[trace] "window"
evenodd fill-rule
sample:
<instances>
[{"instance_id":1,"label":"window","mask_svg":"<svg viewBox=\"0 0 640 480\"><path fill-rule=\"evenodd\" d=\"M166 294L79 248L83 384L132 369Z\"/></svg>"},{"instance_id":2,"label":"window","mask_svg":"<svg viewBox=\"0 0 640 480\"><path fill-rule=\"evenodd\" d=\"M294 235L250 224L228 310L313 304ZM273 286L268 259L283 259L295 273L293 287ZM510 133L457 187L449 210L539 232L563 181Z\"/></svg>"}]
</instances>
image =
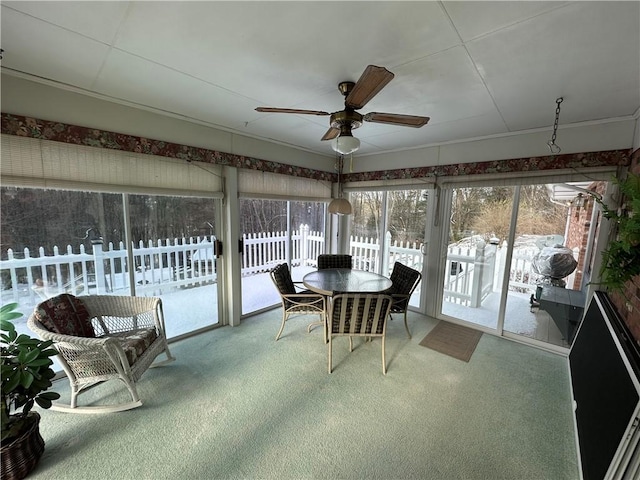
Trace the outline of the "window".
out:
<instances>
[{"instance_id":1,"label":"window","mask_svg":"<svg viewBox=\"0 0 640 480\"><path fill-rule=\"evenodd\" d=\"M303 201L267 200L253 199L240 199L242 247L241 271L242 279L242 313L247 314L269 307L281 301L275 286L264 288L272 283L268 272L279 263L289 263L294 281L301 281L305 273L315 269L317 256L324 252L326 203L322 202Z\"/></svg>"},{"instance_id":2,"label":"window","mask_svg":"<svg viewBox=\"0 0 640 480\"><path fill-rule=\"evenodd\" d=\"M146 295L162 297L168 336L174 337L218 322L217 297L217 275L214 248L216 219L213 199L205 198L115 194L111 193L8 187L1 187L1 242L0 275L2 280L1 303L17 302L24 317L18 321L18 330L28 332L25 321L36 305L45 299L64 292L79 295ZM127 245L127 227L131 233L131 244Z\"/></svg>"}]
</instances>

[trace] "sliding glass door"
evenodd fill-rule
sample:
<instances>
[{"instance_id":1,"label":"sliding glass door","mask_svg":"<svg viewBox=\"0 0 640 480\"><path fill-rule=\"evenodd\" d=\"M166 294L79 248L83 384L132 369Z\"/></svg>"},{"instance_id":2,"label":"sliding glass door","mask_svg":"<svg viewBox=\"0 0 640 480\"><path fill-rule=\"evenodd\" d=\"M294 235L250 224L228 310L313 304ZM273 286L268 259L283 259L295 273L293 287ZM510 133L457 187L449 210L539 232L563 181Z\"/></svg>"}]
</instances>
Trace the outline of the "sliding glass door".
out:
<instances>
[{"instance_id":1,"label":"sliding glass door","mask_svg":"<svg viewBox=\"0 0 640 480\"><path fill-rule=\"evenodd\" d=\"M38 303L57 294L159 296L163 301L168 338L176 337L218 323L217 264L214 250L217 200L206 198L115 194L111 193L2 187L1 217L2 245L0 268L2 279L2 303L16 301L24 314L23 323Z\"/></svg>"},{"instance_id":2,"label":"sliding glass door","mask_svg":"<svg viewBox=\"0 0 640 480\"><path fill-rule=\"evenodd\" d=\"M140 195L129 195L127 200L130 220L131 244L134 264L132 270L136 296L157 296L162 298L168 338L173 337L218 324L219 319L218 304L218 278L216 248L216 200L204 198Z\"/></svg>"},{"instance_id":3,"label":"sliding glass door","mask_svg":"<svg viewBox=\"0 0 640 480\"><path fill-rule=\"evenodd\" d=\"M453 188L443 197L448 199L447 209L442 210L449 213L446 245L442 246L442 290L439 317L446 319L454 319L502 334L528 339L533 343L569 347L571 338L567 338L566 321L553 307L539 304L540 289L545 285L572 290L571 294L580 297L591 273L598 218L593 197L605 193L607 182L588 181L565 183Z\"/></svg>"},{"instance_id":4,"label":"sliding glass door","mask_svg":"<svg viewBox=\"0 0 640 480\"><path fill-rule=\"evenodd\" d=\"M351 233L348 253L352 255L353 267L357 269L379 273L383 270L382 251L382 243L386 230L386 222L385 211L386 197L385 192L373 191L355 192L348 195L353 208L350 227Z\"/></svg>"},{"instance_id":5,"label":"sliding glass door","mask_svg":"<svg viewBox=\"0 0 640 480\"><path fill-rule=\"evenodd\" d=\"M497 329L503 286L502 274L509 246L508 241L514 191L514 187L470 187L453 189L451 193L450 218L448 241L445 246L444 277L441 314L491 329Z\"/></svg>"},{"instance_id":6,"label":"sliding glass door","mask_svg":"<svg viewBox=\"0 0 640 480\"><path fill-rule=\"evenodd\" d=\"M506 300L506 314L504 318L504 332L549 344L569 348L572 332L564 307L546 304L541 305L539 301L542 289L560 289L561 294L569 294L576 298L582 298L589 275L595 236L599 218L593 197L581 190L591 186L595 194L604 193L606 182L565 183L521 186L520 191L514 245L509 271L509 294Z\"/></svg>"},{"instance_id":7,"label":"sliding glass door","mask_svg":"<svg viewBox=\"0 0 640 480\"><path fill-rule=\"evenodd\" d=\"M36 305L46 299L62 293L77 295L111 294L130 295L131 291L127 278L127 254L119 255L115 253L123 247L125 225L122 206L122 195L118 194L25 188L1 187L1 250L0 272L2 280L2 303L17 302L24 317L17 323L24 323Z\"/></svg>"},{"instance_id":8,"label":"sliding glass door","mask_svg":"<svg viewBox=\"0 0 640 480\"><path fill-rule=\"evenodd\" d=\"M424 243L427 219L428 189L404 189L399 190L364 192L351 192L350 197L354 210L351 226L350 251L353 257L354 268L375 272L389 277L396 261L422 272L424 267ZM422 282L420 282L409 301L411 306L418 307L420 303Z\"/></svg>"},{"instance_id":9,"label":"sliding glass door","mask_svg":"<svg viewBox=\"0 0 640 480\"><path fill-rule=\"evenodd\" d=\"M326 204L322 202L255 199L240 199L241 252L242 314L246 315L280 303L280 296L269 275L270 270L280 263L286 263L290 266L293 282L300 282L305 274L315 269L317 256L325 251L325 238Z\"/></svg>"},{"instance_id":10,"label":"sliding glass door","mask_svg":"<svg viewBox=\"0 0 640 480\"><path fill-rule=\"evenodd\" d=\"M425 234L427 214L428 190L422 189L413 190L388 191L387 210L388 214L387 229L384 240L383 259L383 264L386 268L381 273L389 277L396 261L423 273L425 254ZM419 307L423 282L419 282L412 295L409 304L414 307Z\"/></svg>"}]
</instances>

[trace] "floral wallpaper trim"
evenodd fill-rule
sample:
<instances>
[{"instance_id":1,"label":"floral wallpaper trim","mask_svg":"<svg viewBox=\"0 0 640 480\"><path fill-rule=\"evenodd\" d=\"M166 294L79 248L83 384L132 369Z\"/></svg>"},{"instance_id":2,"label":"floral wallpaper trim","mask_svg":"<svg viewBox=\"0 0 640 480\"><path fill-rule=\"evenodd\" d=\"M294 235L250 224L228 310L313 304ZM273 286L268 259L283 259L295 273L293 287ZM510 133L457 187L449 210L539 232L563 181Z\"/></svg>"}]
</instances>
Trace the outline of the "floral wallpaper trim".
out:
<instances>
[{"instance_id":1,"label":"floral wallpaper trim","mask_svg":"<svg viewBox=\"0 0 640 480\"><path fill-rule=\"evenodd\" d=\"M250 157L232 154L208 149L177 144L168 142L67 124L10 114L1 113L1 132L8 134L94 147L161 156L189 161L193 161L251 169L333 182L337 181L337 174Z\"/></svg>"},{"instance_id":2,"label":"floral wallpaper trim","mask_svg":"<svg viewBox=\"0 0 640 480\"><path fill-rule=\"evenodd\" d=\"M369 181L380 180L459 176L498 173L511 173L529 171L539 171L565 169L573 169L602 166L626 166L630 164L630 150L613 150L611 151L582 153L502 160L466 163L438 166L409 168L396 170L365 172L343 175L344 182Z\"/></svg>"},{"instance_id":3,"label":"floral wallpaper trim","mask_svg":"<svg viewBox=\"0 0 640 480\"><path fill-rule=\"evenodd\" d=\"M337 174L255 158L128 135L10 114L1 113L1 132L8 134L88 146L134 152L236 167L309 178L326 181L337 182ZM593 152L468 163L344 174L343 178L345 182L470 175L494 173L515 173L525 171L537 171L606 166L628 166L631 162L631 150L613 150L604 152ZM637 159L640 150L636 150L633 154Z\"/></svg>"}]
</instances>

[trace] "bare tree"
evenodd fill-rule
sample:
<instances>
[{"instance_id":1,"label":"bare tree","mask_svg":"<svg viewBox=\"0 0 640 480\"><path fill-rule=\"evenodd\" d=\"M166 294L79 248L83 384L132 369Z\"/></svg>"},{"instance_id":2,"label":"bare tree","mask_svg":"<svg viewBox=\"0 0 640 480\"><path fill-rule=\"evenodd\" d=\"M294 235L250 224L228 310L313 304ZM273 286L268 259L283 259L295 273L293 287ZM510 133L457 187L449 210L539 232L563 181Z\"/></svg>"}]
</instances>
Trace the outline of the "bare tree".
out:
<instances>
[{"instance_id":1,"label":"bare tree","mask_svg":"<svg viewBox=\"0 0 640 480\"><path fill-rule=\"evenodd\" d=\"M567 207L553 202L549 195L546 185L531 185L521 187L516 230L517 235L563 235L566 223ZM507 238L511 219L512 199L507 199L500 195L495 195L482 202L477 215L472 223L472 229L479 234L486 236L495 236L502 240Z\"/></svg>"}]
</instances>

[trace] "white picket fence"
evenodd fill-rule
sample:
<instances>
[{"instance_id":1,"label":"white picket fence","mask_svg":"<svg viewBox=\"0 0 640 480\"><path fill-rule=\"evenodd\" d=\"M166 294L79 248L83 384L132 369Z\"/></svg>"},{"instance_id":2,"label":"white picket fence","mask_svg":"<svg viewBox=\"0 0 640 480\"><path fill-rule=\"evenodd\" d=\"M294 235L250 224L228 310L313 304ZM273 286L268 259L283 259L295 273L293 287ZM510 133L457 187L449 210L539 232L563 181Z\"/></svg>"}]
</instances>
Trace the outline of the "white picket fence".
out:
<instances>
[{"instance_id":1,"label":"white picket fence","mask_svg":"<svg viewBox=\"0 0 640 480\"><path fill-rule=\"evenodd\" d=\"M292 266L317 266L317 256L324 252L324 233L310 231L309 225L301 225L299 230L293 230L290 243L288 232L262 232L251 234L244 234L241 241L242 249L242 275L247 275L266 272L270 270L278 264L290 261Z\"/></svg>"},{"instance_id":2,"label":"white picket fence","mask_svg":"<svg viewBox=\"0 0 640 480\"><path fill-rule=\"evenodd\" d=\"M444 301L471 307L479 307L484 299L491 293L498 290L503 281L506 264L506 243L501 246L488 244L483 241L479 241L466 245L452 245L448 247L445 267L446 271L444 281ZM422 271L422 244L414 243L391 242L391 234L387 232L386 243L388 250L381 255L378 240L359 237L350 237L350 252L353 257L354 268L376 271L381 257L389 259L385 274L389 275L396 260ZM534 293L540 276L533 269L533 260L539 249L535 247L516 247L513 251L509 274L509 290L524 293ZM566 280L567 285L573 285L575 270ZM573 251L574 258L578 259L579 249Z\"/></svg>"},{"instance_id":3,"label":"white picket fence","mask_svg":"<svg viewBox=\"0 0 640 480\"><path fill-rule=\"evenodd\" d=\"M213 236L141 242L132 248L131 259L135 268L132 276L128 271L129 258L124 243L103 245L98 242L92 245L92 252L88 253L82 244L76 253L70 245L63 254L56 245L49 256L41 246L35 256L27 248L18 256L11 248L7 252L7 259L0 261L3 302L27 296L34 305L41 300L63 292L75 294L98 293L131 294L131 276L135 282L136 294L160 295L164 289L193 287L213 283L217 278ZM445 301L476 307L501 284L504 273L506 248L479 242L473 244L448 246L444 292ZM317 256L324 251L324 234L311 231L307 225L301 225L299 230L293 231L290 240L287 232L266 232L242 235L242 276L265 273L279 263L290 262L294 266L317 266ZM389 231L386 235L386 250L381 252L380 243L377 238L350 237L350 252L353 258L354 268L377 272L381 259L389 259L381 272L389 276L397 260L422 271L422 243L392 242ZM534 291L539 276L532 270L532 261L538 250L517 248L513 253L509 278L509 288L521 292ZM573 273L567 280L567 284L572 286Z\"/></svg>"},{"instance_id":4,"label":"white picket fence","mask_svg":"<svg viewBox=\"0 0 640 480\"><path fill-rule=\"evenodd\" d=\"M386 251L380 253L380 245L377 238L350 237L350 251L353 261L353 268L364 270L377 272L380 262L382 258L387 258L388 262L384 267L382 273L387 276L391 273L394 263L398 261L410 267L418 270L422 270L422 264L423 256L421 252L422 244L415 242L406 242L392 241L391 233L387 232L385 242Z\"/></svg>"},{"instance_id":5,"label":"white picket fence","mask_svg":"<svg viewBox=\"0 0 640 480\"><path fill-rule=\"evenodd\" d=\"M92 253L87 253L83 244L76 253L71 246L67 246L65 253L60 253L59 248L54 246L52 255L47 255L43 247L38 248L38 256L33 256L28 248L22 252L23 258L19 258L11 248L7 252L7 260L0 261L0 272L3 282L3 303L6 291L14 302L21 297L27 295L32 303L65 292L74 294L91 293L110 293L131 294L128 253L123 242L116 245L109 243L106 250L100 242L92 244ZM137 294L160 294L162 288L199 286L215 282L216 278L213 245L214 237L193 237L181 239L150 241L146 245L142 242L132 248L132 255Z\"/></svg>"}]
</instances>

